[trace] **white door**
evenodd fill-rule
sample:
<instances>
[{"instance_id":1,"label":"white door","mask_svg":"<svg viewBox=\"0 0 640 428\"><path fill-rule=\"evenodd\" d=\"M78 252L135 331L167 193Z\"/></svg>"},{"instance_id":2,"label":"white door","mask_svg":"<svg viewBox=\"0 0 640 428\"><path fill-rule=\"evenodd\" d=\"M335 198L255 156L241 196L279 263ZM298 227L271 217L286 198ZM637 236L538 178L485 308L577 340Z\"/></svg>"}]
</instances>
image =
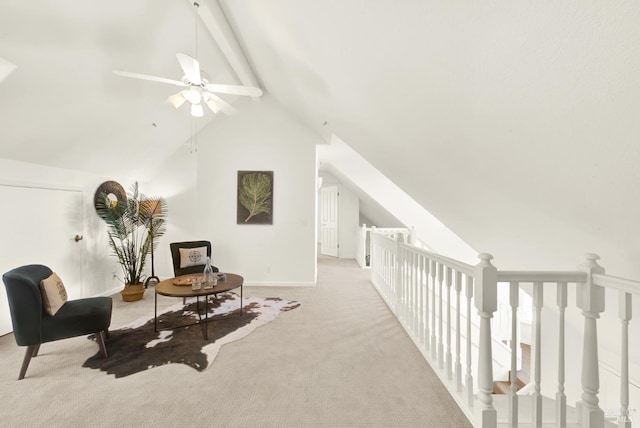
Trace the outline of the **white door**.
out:
<instances>
[{"instance_id":1,"label":"white door","mask_svg":"<svg viewBox=\"0 0 640 428\"><path fill-rule=\"evenodd\" d=\"M65 285L70 300L82 297L82 275L83 241L74 240L76 234L82 235L83 218L82 209L82 192L75 190L65 190L7 185L0 183L0 199L3 203L3 208L0 214L0 275L16 267L28 264L42 264L48 266L59 275ZM2 283L0 295L0 336L12 331L11 321L5 287Z\"/></svg>"},{"instance_id":2,"label":"white door","mask_svg":"<svg viewBox=\"0 0 640 428\"><path fill-rule=\"evenodd\" d=\"M321 188L320 216L321 228L321 254L338 257L338 186L327 186Z\"/></svg>"}]
</instances>

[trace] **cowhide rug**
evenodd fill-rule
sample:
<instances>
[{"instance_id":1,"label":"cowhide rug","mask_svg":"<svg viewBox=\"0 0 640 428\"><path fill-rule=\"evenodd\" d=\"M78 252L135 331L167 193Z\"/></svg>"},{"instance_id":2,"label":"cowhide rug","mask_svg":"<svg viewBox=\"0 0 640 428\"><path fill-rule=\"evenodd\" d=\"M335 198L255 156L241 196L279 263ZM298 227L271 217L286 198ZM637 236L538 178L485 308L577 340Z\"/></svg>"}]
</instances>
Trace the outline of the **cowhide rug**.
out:
<instances>
[{"instance_id":1,"label":"cowhide rug","mask_svg":"<svg viewBox=\"0 0 640 428\"><path fill-rule=\"evenodd\" d=\"M288 301L278 298L265 298L251 297L243 299L243 316L239 311L239 296L234 293L226 293L215 300L212 296L209 301L209 318L215 320L208 324L208 340L204 339L202 325L195 325L167 330L160 329L188 324L198 319L195 298L187 300L186 305L179 303L158 312L158 332L154 331L154 313L143 317L122 328L110 332L110 337L105 341L109 357L105 360L100 352L86 360L83 366L104 371L118 378L137 373L141 371L171 363L179 363L188 365L199 371L203 371L211 365L222 345L241 339L249 334L258 327L268 323L277 317L280 312L284 312L297 308L300 304L295 301ZM202 297L199 306L201 312L205 309Z\"/></svg>"}]
</instances>

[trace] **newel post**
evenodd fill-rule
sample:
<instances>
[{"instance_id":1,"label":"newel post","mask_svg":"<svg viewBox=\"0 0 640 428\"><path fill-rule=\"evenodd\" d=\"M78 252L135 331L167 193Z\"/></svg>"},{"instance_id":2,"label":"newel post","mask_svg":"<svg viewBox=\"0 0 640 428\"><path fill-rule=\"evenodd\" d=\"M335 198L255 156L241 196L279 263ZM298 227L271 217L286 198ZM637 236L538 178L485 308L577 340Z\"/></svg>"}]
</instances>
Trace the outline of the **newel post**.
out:
<instances>
[{"instance_id":1,"label":"newel post","mask_svg":"<svg viewBox=\"0 0 640 428\"><path fill-rule=\"evenodd\" d=\"M577 294L577 306L581 309L584 320L584 331L581 380L583 392L581 401L577 404L578 416L584 428L600 428L604 426L604 412L599 406L598 394L599 390L598 345L597 336L597 321L600 313L604 311L605 305L605 297L604 288L593 283L592 274L604 274L605 269L597 263L599 256L595 254L585 254L585 260L578 268L588 274L586 282L582 284Z\"/></svg>"},{"instance_id":2,"label":"newel post","mask_svg":"<svg viewBox=\"0 0 640 428\"><path fill-rule=\"evenodd\" d=\"M491 319L497 308L497 269L489 262L494 257L488 253L479 254L480 262L475 268L474 276L475 280L475 306L481 319L480 324L479 352L478 361L478 399L479 403L478 426L482 428L496 427L497 421L497 412L493 405L492 393L493 389L492 349Z\"/></svg>"},{"instance_id":3,"label":"newel post","mask_svg":"<svg viewBox=\"0 0 640 428\"><path fill-rule=\"evenodd\" d=\"M408 236L408 243L412 245L415 245L417 241L417 238L414 226L411 226Z\"/></svg>"}]
</instances>

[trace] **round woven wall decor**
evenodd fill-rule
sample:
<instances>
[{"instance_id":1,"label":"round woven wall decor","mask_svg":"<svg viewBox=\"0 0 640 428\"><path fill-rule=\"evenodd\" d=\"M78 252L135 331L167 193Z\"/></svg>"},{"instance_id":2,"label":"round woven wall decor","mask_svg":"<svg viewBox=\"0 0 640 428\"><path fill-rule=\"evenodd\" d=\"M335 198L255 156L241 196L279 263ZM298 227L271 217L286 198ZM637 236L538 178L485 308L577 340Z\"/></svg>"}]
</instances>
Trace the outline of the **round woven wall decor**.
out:
<instances>
[{"instance_id":1,"label":"round woven wall decor","mask_svg":"<svg viewBox=\"0 0 640 428\"><path fill-rule=\"evenodd\" d=\"M95 193L94 198L94 207L97 207L97 204L102 193L106 194L112 201L112 203L123 203L127 201L127 196L125 191L123 187L118 182L112 181L105 181L98 187Z\"/></svg>"}]
</instances>

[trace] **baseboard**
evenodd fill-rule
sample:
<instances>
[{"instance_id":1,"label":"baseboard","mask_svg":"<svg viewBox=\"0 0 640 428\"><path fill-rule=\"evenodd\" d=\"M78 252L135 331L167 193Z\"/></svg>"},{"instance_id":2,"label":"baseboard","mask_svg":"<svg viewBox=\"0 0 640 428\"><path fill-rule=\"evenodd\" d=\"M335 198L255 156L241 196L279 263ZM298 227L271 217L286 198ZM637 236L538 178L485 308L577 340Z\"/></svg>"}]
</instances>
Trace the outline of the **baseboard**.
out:
<instances>
[{"instance_id":1,"label":"baseboard","mask_svg":"<svg viewBox=\"0 0 640 428\"><path fill-rule=\"evenodd\" d=\"M120 292L122 290L123 286L118 286L120 287L113 288L98 294L94 297L108 297Z\"/></svg>"},{"instance_id":2,"label":"baseboard","mask_svg":"<svg viewBox=\"0 0 640 428\"><path fill-rule=\"evenodd\" d=\"M245 281L243 286L255 286L278 287L313 287L317 286L315 282L294 282L272 281Z\"/></svg>"}]
</instances>

